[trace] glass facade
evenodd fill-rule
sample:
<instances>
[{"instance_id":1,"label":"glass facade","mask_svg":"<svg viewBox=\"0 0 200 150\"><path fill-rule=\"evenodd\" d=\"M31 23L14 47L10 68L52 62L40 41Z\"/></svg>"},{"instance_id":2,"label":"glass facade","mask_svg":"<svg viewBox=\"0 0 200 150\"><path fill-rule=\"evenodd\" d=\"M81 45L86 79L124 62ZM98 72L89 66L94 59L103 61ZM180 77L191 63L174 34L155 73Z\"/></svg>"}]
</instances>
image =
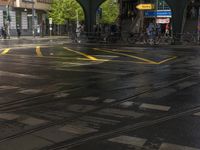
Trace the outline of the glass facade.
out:
<instances>
[{"instance_id":1,"label":"glass facade","mask_svg":"<svg viewBox=\"0 0 200 150\"><path fill-rule=\"evenodd\" d=\"M168 5L165 1L166 0L156 0L157 11L158 10L169 10L170 9Z\"/></svg>"}]
</instances>

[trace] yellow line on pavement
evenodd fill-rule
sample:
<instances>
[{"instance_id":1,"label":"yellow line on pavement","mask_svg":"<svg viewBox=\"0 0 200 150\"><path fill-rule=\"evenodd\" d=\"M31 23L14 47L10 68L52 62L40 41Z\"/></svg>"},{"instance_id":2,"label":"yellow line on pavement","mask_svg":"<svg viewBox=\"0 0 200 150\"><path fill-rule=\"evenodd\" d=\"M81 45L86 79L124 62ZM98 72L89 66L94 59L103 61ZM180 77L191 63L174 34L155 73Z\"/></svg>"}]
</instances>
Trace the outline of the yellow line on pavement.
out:
<instances>
[{"instance_id":1,"label":"yellow line on pavement","mask_svg":"<svg viewBox=\"0 0 200 150\"><path fill-rule=\"evenodd\" d=\"M40 46L37 46L36 49L36 53L38 57L43 57Z\"/></svg>"},{"instance_id":2,"label":"yellow line on pavement","mask_svg":"<svg viewBox=\"0 0 200 150\"><path fill-rule=\"evenodd\" d=\"M169 61L177 58L176 56L169 58L162 61L158 62L158 64L162 64Z\"/></svg>"},{"instance_id":3,"label":"yellow line on pavement","mask_svg":"<svg viewBox=\"0 0 200 150\"><path fill-rule=\"evenodd\" d=\"M144 58L139 57L132 55L122 53L110 51L100 49L96 48L93 48L93 50L101 51L105 52L119 55L128 57L140 60L141 61L148 62L146 63L152 64L156 64L154 65L159 64L157 62Z\"/></svg>"},{"instance_id":4,"label":"yellow line on pavement","mask_svg":"<svg viewBox=\"0 0 200 150\"><path fill-rule=\"evenodd\" d=\"M66 47L63 48L65 49L72 52L76 53L85 57L89 59L90 60L97 61L99 60L95 57L84 53L79 51L76 51Z\"/></svg>"},{"instance_id":5,"label":"yellow line on pavement","mask_svg":"<svg viewBox=\"0 0 200 150\"><path fill-rule=\"evenodd\" d=\"M11 49L9 48L7 48L2 51L4 52L1 52L1 55L4 55L8 53Z\"/></svg>"}]
</instances>

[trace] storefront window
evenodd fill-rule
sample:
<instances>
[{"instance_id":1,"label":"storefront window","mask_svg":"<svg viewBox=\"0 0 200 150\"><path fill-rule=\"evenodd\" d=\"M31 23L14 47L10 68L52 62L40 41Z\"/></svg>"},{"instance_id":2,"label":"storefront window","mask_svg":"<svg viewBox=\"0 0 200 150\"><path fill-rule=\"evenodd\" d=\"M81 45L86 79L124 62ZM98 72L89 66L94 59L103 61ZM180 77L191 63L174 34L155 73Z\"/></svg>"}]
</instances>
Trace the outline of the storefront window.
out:
<instances>
[{"instance_id":1,"label":"storefront window","mask_svg":"<svg viewBox=\"0 0 200 150\"><path fill-rule=\"evenodd\" d=\"M169 10L170 9L168 5L165 0L156 0L157 8L159 10Z\"/></svg>"},{"instance_id":2,"label":"storefront window","mask_svg":"<svg viewBox=\"0 0 200 150\"><path fill-rule=\"evenodd\" d=\"M16 23L18 27L18 24L21 29L21 12L20 11L16 11Z\"/></svg>"}]
</instances>

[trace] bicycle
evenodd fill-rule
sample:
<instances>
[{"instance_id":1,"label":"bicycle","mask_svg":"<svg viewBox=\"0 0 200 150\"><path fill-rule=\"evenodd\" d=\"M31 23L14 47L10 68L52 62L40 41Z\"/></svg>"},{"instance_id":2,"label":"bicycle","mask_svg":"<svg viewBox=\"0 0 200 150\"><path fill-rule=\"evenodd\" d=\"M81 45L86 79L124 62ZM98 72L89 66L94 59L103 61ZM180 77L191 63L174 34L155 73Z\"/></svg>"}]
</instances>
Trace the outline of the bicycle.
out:
<instances>
[{"instance_id":1,"label":"bicycle","mask_svg":"<svg viewBox=\"0 0 200 150\"><path fill-rule=\"evenodd\" d=\"M135 44L139 42L141 42L146 43L148 38L147 37L145 33L129 33L129 36L127 38L127 42L130 44Z\"/></svg>"}]
</instances>

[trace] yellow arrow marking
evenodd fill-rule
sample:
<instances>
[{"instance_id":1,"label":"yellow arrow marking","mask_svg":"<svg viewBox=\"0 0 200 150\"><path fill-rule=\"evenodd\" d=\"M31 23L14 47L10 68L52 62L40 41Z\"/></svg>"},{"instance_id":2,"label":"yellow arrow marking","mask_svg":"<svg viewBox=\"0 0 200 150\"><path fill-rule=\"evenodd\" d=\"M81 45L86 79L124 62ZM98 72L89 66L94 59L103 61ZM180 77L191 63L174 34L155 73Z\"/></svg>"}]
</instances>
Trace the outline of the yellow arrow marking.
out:
<instances>
[{"instance_id":1,"label":"yellow arrow marking","mask_svg":"<svg viewBox=\"0 0 200 150\"><path fill-rule=\"evenodd\" d=\"M137 9L142 10L151 10L155 9L155 5L153 4L138 4L136 7Z\"/></svg>"},{"instance_id":2,"label":"yellow arrow marking","mask_svg":"<svg viewBox=\"0 0 200 150\"><path fill-rule=\"evenodd\" d=\"M40 46L37 46L36 49L36 53L38 57L43 57Z\"/></svg>"},{"instance_id":3,"label":"yellow arrow marking","mask_svg":"<svg viewBox=\"0 0 200 150\"><path fill-rule=\"evenodd\" d=\"M73 50L66 47L63 48L65 49L72 52L76 53L85 57L89 59L89 60L98 61L98 59L93 56L86 54L82 52Z\"/></svg>"},{"instance_id":4,"label":"yellow arrow marking","mask_svg":"<svg viewBox=\"0 0 200 150\"><path fill-rule=\"evenodd\" d=\"M146 63L153 64L157 64L157 62L147 59L139 57L132 55L121 53L111 51L103 50L97 48L93 48L93 50L101 51L105 52L119 55L128 57L140 60L141 61L148 62Z\"/></svg>"},{"instance_id":5,"label":"yellow arrow marking","mask_svg":"<svg viewBox=\"0 0 200 150\"><path fill-rule=\"evenodd\" d=\"M2 53L1 51L1 55L4 55L8 53L11 49L9 48L5 49L4 49Z\"/></svg>"}]
</instances>

